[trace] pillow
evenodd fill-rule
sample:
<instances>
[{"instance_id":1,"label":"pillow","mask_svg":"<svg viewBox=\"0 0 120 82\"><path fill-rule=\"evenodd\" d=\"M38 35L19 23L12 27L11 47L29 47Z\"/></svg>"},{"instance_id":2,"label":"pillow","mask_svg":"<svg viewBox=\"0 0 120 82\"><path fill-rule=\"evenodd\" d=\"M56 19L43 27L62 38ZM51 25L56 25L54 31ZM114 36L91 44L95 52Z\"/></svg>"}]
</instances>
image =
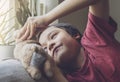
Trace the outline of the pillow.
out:
<instances>
[{"instance_id":1,"label":"pillow","mask_svg":"<svg viewBox=\"0 0 120 82\"><path fill-rule=\"evenodd\" d=\"M2 61L0 63L0 82L35 82L29 75L25 70L22 65L18 60L13 59L10 59Z\"/></svg>"}]
</instances>

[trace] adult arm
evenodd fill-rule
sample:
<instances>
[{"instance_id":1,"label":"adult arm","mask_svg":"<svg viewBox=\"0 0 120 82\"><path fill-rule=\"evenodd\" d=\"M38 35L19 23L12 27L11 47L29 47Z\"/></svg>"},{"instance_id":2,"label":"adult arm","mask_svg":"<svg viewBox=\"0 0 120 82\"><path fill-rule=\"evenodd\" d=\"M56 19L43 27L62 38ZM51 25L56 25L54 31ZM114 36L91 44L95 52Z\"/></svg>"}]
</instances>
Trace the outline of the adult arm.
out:
<instances>
[{"instance_id":1,"label":"adult arm","mask_svg":"<svg viewBox=\"0 0 120 82\"><path fill-rule=\"evenodd\" d=\"M45 27L55 20L68 14L80 9L84 8L88 6L96 3L97 2L99 1L97 0L73 0L75 1L71 0L66 0L64 1L52 10L45 15L44 16L34 17L30 17L25 24L18 34L16 38L18 41L22 41L28 39L29 39L35 34L36 28L43 29L45 29Z\"/></svg>"},{"instance_id":2,"label":"adult arm","mask_svg":"<svg viewBox=\"0 0 120 82\"><path fill-rule=\"evenodd\" d=\"M51 11L50 12L46 14L48 22L50 23L57 19L66 15L75 11L89 6L89 11L96 16L100 17L104 19L108 20L109 16L109 0L76 0L72 1L70 0L66 0L64 1L59 5Z\"/></svg>"}]
</instances>

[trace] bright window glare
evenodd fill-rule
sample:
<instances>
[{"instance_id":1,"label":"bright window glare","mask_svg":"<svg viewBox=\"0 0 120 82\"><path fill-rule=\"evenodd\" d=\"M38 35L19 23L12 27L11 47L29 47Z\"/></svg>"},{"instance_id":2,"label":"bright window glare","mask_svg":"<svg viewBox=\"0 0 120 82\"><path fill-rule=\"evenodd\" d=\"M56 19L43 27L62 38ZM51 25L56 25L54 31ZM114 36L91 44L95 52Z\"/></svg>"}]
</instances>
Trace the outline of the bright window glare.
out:
<instances>
[{"instance_id":1,"label":"bright window glare","mask_svg":"<svg viewBox=\"0 0 120 82\"><path fill-rule=\"evenodd\" d=\"M7 10L8 12L9 9L9 0L0 0L0 22L1 24L6 15L6 21L8 16Z\"/></svg>"},{"instance_id":2,"label":"bright window glare","mask_svg":"<svg viewBox=\"0 0 120 82\"><path fill-rule=\"evenodd\" d=\"M13 7L13 2L12 4L13 0L0 0L0 44L5 44L11 42L13 33L12 29L13 30L14 29L13 26L14 23L11 21L14 21L15 17L15 14L13 12L14 8Z\"/></svg>"}]
</instances>

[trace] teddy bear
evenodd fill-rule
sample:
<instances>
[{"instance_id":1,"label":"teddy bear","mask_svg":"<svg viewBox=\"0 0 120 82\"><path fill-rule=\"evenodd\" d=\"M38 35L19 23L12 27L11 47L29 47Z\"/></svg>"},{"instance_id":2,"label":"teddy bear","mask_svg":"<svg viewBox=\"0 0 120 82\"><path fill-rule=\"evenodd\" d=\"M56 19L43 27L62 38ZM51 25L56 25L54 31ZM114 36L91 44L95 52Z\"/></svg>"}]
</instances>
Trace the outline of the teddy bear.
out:
<instances>
[{"instance_id":1,"label":"teddy bear","mask_svg":"<svg viewBox=\"0 0 120 82\"><path fill-rule=\"evenodd\" d=\"M50 57L47 52L45 52L43 48L40 46L39 42L38 42L35 40L28 40L20 42L15 45L14 53L14 57L20 61L21 62L23 66L29 74L33 79L38 81L39 82L48 82L47 78L46 80L45 78L46 76L48 77L52 77L53 75L52 70L53 72L52 65L52 60L51 62Z\"/></svg>"}]
</instances>

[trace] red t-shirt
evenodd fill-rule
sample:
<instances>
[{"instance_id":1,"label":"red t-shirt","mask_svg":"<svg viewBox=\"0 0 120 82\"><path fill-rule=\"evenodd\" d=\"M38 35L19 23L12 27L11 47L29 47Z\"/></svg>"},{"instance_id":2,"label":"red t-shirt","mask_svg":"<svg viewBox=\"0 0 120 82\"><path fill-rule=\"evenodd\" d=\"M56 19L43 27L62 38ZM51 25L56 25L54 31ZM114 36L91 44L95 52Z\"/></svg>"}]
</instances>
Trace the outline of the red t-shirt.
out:
<instances>
[{"instance_id":1,"label":"red t-shirt","mask_svg":"<svg viewBox=\"0 0 120 82\"><path fill-rule=\"evenodd\" d=\"M70 82L120 82L120 43L115 39L114 34L116 31L117 24L110 18L108 22L100 18L95 16L90 13L89 13L88 17L88 21L87 26L84 33L82 38L81 43L85 50L85 54L86 60L84 66L83 65L82 69L77 70L71 73L66 75L66 77L69 81Z\"/></svg>"}]
</instances>

